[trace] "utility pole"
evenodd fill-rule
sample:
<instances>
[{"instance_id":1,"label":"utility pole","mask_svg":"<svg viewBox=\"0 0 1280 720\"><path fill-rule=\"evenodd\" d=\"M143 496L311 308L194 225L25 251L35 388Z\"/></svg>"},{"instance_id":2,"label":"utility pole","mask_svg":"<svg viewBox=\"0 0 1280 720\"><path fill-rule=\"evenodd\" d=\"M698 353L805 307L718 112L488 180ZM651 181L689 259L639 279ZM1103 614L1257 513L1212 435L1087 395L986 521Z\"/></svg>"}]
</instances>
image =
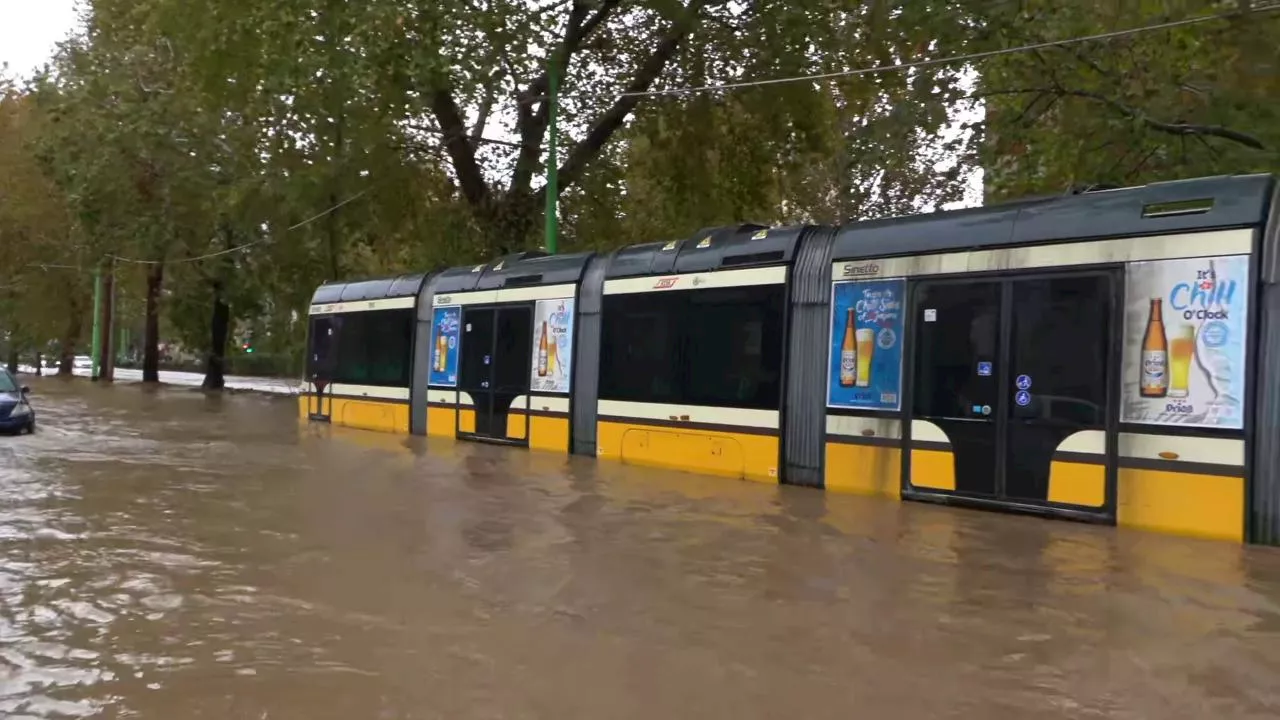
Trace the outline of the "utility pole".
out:
<instances>
[{"instance_id":1,"label":"utility pole","mask_svg":"<svg viewBox=\"0 0 1280 720\"><path fill-rule=\"evenodd\" d=\"M553 53L549 61L548 76L549 127L548 125L549 140L546 176L545 244L548 254L556 254L558 223L557 213L558 197L558 155L557 148L558 82L558 53Z\"/></svg>"},{"instance_id":2,"label":"utility pole","mask_svg":"<svg viewBox=\"0 0 1280 720\"><path fill-rule=\"evenodd\" d=\"M101 328L102 282L101 269L97 268L94 272L94 293L92 339L92 365L91 376L93 380L98 380L101 361Z\"/></svg>"},{"instance_id":3,"label":"utility pole","mask_svg":"<svg viewBox=\"0 0 1280 720\"><path fill-rule=\"evenodd\" d=\"M101 335L101 347L102 355L100 379L110 382L114 380L115 312L115 301L116 297L114 277L114 258L108 261L107 271L103 281L103 323Z\"/></svg>"}]
</instances>

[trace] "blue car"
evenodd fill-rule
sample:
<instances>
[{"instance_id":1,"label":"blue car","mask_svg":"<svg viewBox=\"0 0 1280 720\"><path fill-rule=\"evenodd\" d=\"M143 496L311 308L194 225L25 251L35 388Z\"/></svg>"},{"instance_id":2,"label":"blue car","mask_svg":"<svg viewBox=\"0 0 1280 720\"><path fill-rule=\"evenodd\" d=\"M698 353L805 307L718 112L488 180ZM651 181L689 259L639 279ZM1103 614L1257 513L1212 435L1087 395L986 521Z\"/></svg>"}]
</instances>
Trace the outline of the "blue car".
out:
<instances>
[{"instance_id":1,"label":"blue car","mask_svg":"<svg viewBox=\"0 0 1280 720\"><path fill-rule=\"evenodd\" d=\"M17 433L21 432L34 433L36 420L34 408L30 404L27 398L29 388L19 385L15 377L4 368L0 368L0 432L11 433Z\"/></svg>"}]
</instances>

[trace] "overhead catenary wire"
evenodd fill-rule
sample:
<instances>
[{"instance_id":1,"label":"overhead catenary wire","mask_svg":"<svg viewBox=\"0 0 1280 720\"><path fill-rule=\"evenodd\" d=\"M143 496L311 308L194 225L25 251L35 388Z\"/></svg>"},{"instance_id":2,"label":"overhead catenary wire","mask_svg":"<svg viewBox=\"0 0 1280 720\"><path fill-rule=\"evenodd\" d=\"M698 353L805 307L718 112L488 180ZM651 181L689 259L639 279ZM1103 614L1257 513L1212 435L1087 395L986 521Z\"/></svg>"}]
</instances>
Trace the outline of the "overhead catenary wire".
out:
<instances>
[{"instance_id":1,"label":"overhead catenary wire","mask_svg":"<svg viewBox=\"0 0 1280 720\"><path fill-rule=\"evenodd\" d=\"M969 53L829 72L694 86L640 91L608 92L561 92L560 97L585 98L607 96L619 98L675 96L804 82L809 82L908 70L925 67L974 61L999 56L1118 38L1151 32L1171 29L1238 17L1241 11L1230 11L1145 25L1125 29ZM1255 15L1280 11L1280 2L1272 2L1255 6L1249 11ZM544 96L535 100L546 100Z\"/></svg>"},{"instance_id":2,"label":"overhead catenary wire","mask_svg":"<svg viewBox=\"0 0 1280 720\"><path fill-rule=\"evenodd\" d=\"M171 264L196 262L246 250L267 241L270 238L262 238L251 242L194 257L175 259L163 261L132 258L109 254L105 257L112 260L127 263L141 265ZM287 228L285 232L293 231L323 218L369 193L372 188L367 188L310 217ZM67 264L34 262L27 263L26 267L44 270L57 269L84 271L84 266ZM21 285L21 279L9 285L0 286L0 290L15 288Z\"/></svg>"},{"instance_id":3,"label":"overhead catenary wire","mask_svg":"<svg viewBox=\"0 0 1280 720\"><path fill-rule=\"evenodd\" d=\"M266 242L269 238L264 237L257 240L221 250L208 253L194 257L169 260L150 260L124 257L112 254L106 257L114 260L127 263L143 265L170 264L197 262L233 253L240 252ZM367 188L310 217L287 228L285 232L293 231L325 217L369 193L371 189Z\"/></svg>"}]
</instances>

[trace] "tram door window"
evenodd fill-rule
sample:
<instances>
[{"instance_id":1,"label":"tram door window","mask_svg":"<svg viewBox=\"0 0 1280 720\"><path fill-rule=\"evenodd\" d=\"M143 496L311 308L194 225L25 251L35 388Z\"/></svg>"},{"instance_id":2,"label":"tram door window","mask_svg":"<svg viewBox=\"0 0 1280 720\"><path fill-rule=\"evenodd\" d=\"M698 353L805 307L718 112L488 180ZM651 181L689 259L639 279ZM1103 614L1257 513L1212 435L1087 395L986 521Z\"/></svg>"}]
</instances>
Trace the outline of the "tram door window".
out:
<instances>
[{"instance_id":1,"label":"tram door window","mask_svg":"<svg viewBox=\"0 0 1280 720\"><path fill-rule=\"evenodd\" d=\"M915 448L948 450L953 456L956 494L1026 505L1051 505L1050 478L1054 458L1067 439L1084 431L1083 449L1097 453L1086 461L1104 462L1112 304L1112 277L1104 272L984 281L926 281L915 286L913 304L916 345L912 392L912 419L926 422L911 426Z\"/></svg>"},{"instance_id":2,"label":"tram door window","mask_svg":"<svg viewBox=\"0 0 1280 720\"><path fill-rule=\"evenodd\" d=\"M496 310L487 309L467 309L463 311L458 386L459 390L470 396L474 404L475 416L475 433L479 435L491 435L490 419L491 415L492 370L494 351L493 347Z\"/></svg>"},{"instance_id":3,"label":"tram door window","mask_svg":"<svg viewBox=\"0 0 1280 720\"><path fill-rule=\"evenodd\" d=\"M508 415L514 401L523 395L526 399L522 410L527 410L527 397L529 391L532 365L533 319L532 307L527 306L515 306L498 309L496 327L491 408L490 431L492 437L508 437ZM526 411L523 420L527 427L517 437L528 438Z\"/></svg>"},{"instance_id":4,"label":"tram door window","mask_svg":"<svg viewBox=\"0 0 1280 720\"><path fill-rule=\"evenodd\" d=\"M1048 498L1050 470L1053 456L1063 441L1079 432L1091 430L1105 431L1109 364L1108 340L1112 314L1110 278L1102 274L1023 280L1011 283L1011 323L1009 368L1014 402L1006 403L1008 420L1006 450L1005 495L1015 501L1045 502Z\"/></svg>"},{"instance_id":5,"label":"tram door window","mask_svg":"<svg viewBox=\"0 0 1280 720\"><path fill-rule=\"evenodd\" d=\"M999 351L1002 286L999 282L957 282L921 283L917 286L913 305L917 332L913 398L914 417L929 422L946 438L926 438L917 445L949 450L953 454L956 492L993 498L997 493L998 418L999 393L995 368Z\"/></svg>"},{"instance_id":6,"label":"tram door window","mask_svg":"<svg viewBox=\"0 0 1280 720\"><path fill-rule=\"evenodd\" d=\"M467 393L474 403L476 436L500 439L508 438L508 416L515 399L528 395L531 369L533 327L532 308L522 305L497 308L468 309L463 312L461 356L459 371L459 390ZM519 436L527 439L527 431Z\"/></svg>"},{"instance_id":7,"label":"tram door window","mask_svg":"<svg viewBox=\"0 0 1280 720\"><path fill-rule=\"evenodd\" d=\"M332 377L336 359L334 351L336 343L337 326L331 316L321 316L313 319L311 324L310 341L310 351L308 357L308 375L310 379L315 380L327 381Z\"/></svg>"}]
</instances>

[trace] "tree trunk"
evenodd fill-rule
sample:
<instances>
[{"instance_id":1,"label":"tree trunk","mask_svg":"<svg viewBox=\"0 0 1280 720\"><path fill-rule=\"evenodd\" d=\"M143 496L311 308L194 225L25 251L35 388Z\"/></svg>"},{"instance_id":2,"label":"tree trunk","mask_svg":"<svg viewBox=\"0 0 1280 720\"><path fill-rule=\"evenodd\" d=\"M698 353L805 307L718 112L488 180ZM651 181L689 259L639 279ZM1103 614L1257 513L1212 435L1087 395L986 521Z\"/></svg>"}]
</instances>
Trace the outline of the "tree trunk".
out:
<instances>
[{"instance_id":1,"label":"tree trunk","mask_svg":"<svg viewBox=\"0 0 1280 720\"><path fill-rule=\"evenodd\" d=\"M7 366L9 372L16 375L18 373L19 359L19 351L17 346L15 343L11 343L8 351Z\"/></svg>"},{"instance_id":2,"label":"tree trunk","mask_svg":"<svg viewBox=\"0 0 1280 720\"><path fill-rule=\"evenodd\" d=\"M35 373L38 377L43 375L43 366L44 362L43 353L40 351L36 351L35 356Z\"/></svg>"},{"instance_id":3,"label":"tree trunk","mask_svg":"<svg viewBox=\"0 0 1280 720\"><path fill-rule=\"evenodd\" d=\"M211 343L207 358L206 368L202 388L209 390L222 390L225 385L224 371L227 344L230 332L230 310L224 296L224 282L216 279L213 283L213 307L211 321Z\"/></svg>"},{"instance_id":4,"label":"tree trunk","mask_svg":"<svg viewBox=\"0 0 1280 720\"><path fill-rule=\"evenodd\" d=\"M143 383L159 383L159 305L162 286L164 269L162 264L151 265L147 278L147 283L143 359Z\"/></svg>"},{"instance_id":5,"label":"tree trunk","mask_svg":"<svg viewBox=\"0 0 1280 720\"><path fill-rule=\"evenodd\" d=\"M112 382L114 378L114 344L113 340L114 330L114 268L109 265L103 275L103 280L101 330L101 342L100 346L101 356L99 363L99 374L97 379L107 382Z\"/></svg>"},{"instance_id":6,"label":"tree trunk","mask_svg":"<svg viewBox=\"0 0 1280 720\"><path fill-rule=\"evenodd\" d=\"M83 328L83 317L79 303L73 300L70 304L66 328L59 348L60 354L57 376L73 376L74 359L77 347Z\"/></svg>"}]
</instances>

